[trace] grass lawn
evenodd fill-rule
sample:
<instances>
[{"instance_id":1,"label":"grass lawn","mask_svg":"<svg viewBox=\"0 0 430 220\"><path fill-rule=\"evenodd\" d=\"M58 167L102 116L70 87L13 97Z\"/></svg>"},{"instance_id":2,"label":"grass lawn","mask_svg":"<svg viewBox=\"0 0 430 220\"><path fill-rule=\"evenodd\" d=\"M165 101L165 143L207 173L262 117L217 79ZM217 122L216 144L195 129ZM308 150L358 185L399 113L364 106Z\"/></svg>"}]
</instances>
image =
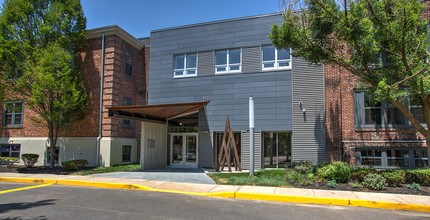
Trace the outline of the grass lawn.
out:
<instances>
[{"instance_id":1,"label":"grass lawn","mask_svg":"<svg viewBox=\"0 0 430 220\"><path fill-rule=\"evenodd\" d=\"M139 164L131 164L129 165L125 165L109 167L99 167L83 170L73 171L68 174L73 175L88 175L102 173L116 172L125 171L132 171L141 169Z\"/></svg>"},{"instance_id":2,"label":"grass lawn","mask_svg":"<svg viewBox=\"0 0 430 220\"><path fill-rule=\"evenodd\" d=\"M285 177L285 170L284 169L280 170L260 170L254 173L254 177L249 177L249 173L214 173L208 174L217 184L226 185L244 185L267 186L291 186L286 182L284 181Z\"/></svg>"}]
</instances>

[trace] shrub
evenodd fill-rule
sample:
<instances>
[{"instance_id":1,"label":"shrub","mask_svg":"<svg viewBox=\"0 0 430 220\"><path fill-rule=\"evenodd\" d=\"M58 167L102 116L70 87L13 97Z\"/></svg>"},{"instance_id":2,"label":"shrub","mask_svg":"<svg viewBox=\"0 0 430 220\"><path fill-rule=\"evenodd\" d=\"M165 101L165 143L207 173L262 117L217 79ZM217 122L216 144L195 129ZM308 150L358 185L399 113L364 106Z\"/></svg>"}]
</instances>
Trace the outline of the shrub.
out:
<instances>
[{"instance_id":1,"label":"shrub","mask_svg":"<svg viewBox=\"0 0 430 220\"><path fill-rule=\"evenodd\" d=\"M294 169L289 169L291 170L287 170L286 175L288 182L298 184L304 186L310 185L313 183L314 179L313 175L312 173L308 173L308 174L300 172Z\"/></svg>"},{"instance_id":2,"label":"shrub","mask_svg":"<svg viewBox=\"0 0 430 220\"><path fill-rule=\"evenodd\" d=\"M28 154L22 154L21 157L25 165L25 166L29 167L33 167L35 163L36 164L37 163L39 156L38 154L34 154L30 153Z\"/></svg>"},{"instance_id":3,"label":"shrub","mask_svg":"<svg viewBox=\"0 0 430 220\"><path fill-rule=\"evenodd\" d=\"M430 168L426 168L428 169L422 169L406 170L405 175L405 182L410 184L411 183L416 182L414 183L418 183L422 185L430 185Z\"/></svg>"},{"instance_id":4,"label":"shrub","mask_svg":"<svg viewBox=\"0 0 430 220\"><path fill-rule=\"evenodd\" d=\"M305 165L309 167L312 167L313 165L314 164L310 161L302 160L304 161L296 161L292 162L292 167L298 166Z\"/></svg>"},{"instance_id":5,"label":"shrub","mask_svg":"<svg viewBox=\"0 0 430 220\"><path fill-rule=\"evenodd\" d=\"M351 178L353 180L355 180L359 182L362 182L365 176L369 173L375 173L377 172L375 168L365 165L364 166L356 167L353 171L352 169Z\"/></svg>"},{"instance_id":6,"label":"shrub","mask_svg":"<svg viewBox=\"0 0 430 220\"><path fill-rule=\"evenodd\" d=\"M355 182L349 182L348 185L353 188L363 188L363 185L361 183Z\"/></svg>"},{"instance_id":7,"label":"shrub","mask_svg":"<svg viewBox=\"0 0 430 220\"><path fill-rule=\"evenodd\" d=\"M337 184L335 180L331 180L327 182L327 186L334 188L335 188Z\"/></svg>"},{"instance_id":8,"label":"shrub","mask_svg":"<svg viewBox=\"0 0 430 220\"><path fill-rule=\"evenodd\" d=\"M412 183L407 185L406 187L413 190L420 191L421 191L421 189L420 185L414 182Z\"/></svg>"},{"instance_id":9,"label":"shrub","mask_svg":"<svg viewBox=\"0 0 430 220\"><path fill-rule=\"evenodd\" d=\"M71 160L73 161L69 161L63 162L61 163L62 167L67 170L79 170L85 167L88 163L88 161L86 160Z\"/></svg>"},{"instance_id":10,"label":"shrub","mask_svg":"<svg viewBox=\"0 0 430 220\"><path fill-rule=\"evenodd\" d=\"M14 163L18 162L19 159L14 157L0 157L0 160L3 165L5 163L7 166L7 168L11 168L12 167Z\"/></svg>"},{"instance_id":11,"label":"shrub","mask_svg":"<svg viewBox=\"0 0 430 220\"><path fill-rule=\"evenodd\" d=\"M382 190L386 188L387 184L386 179L382 176L378 174L370 173L364 177L364 178L362 183L364 187L376 190Z\"/></svg>"},{"instance_id":12,"label":"shrub","mask_svg":"<svg viewBox=\"0 0 430 220\"><path fill-rule=\"evenodd\" d=\"M352 167L343 162L337 161L338 162L333 162L333 163L323 167L316 169L316 173L318 176L327 180L336 180L336 182L346 182L349 180L351 173Z\"/></svg>"},{"instance_id":13,"label":"shrub","mask_svg":"<svg viewBox=\"0 0 430 220\"><path fill-rule=\"evenodd\" d=\"M297 171L301 173L308 173L312 171L312 167L306 164L302 164L300 165L296 165L295 164L294 169Z\"/></svg>"},{"instance_id":14,"label":"shrub","mask_svg":"<svg viewBox=\"0 0 430 220\"><path fill-rule=\"evenodd\" d=\"M404 183L405 171L403 170L388 170L386 171L382 171L381 174L386 180L389 186L399 186Z\"/></svg>"}]
</instances>

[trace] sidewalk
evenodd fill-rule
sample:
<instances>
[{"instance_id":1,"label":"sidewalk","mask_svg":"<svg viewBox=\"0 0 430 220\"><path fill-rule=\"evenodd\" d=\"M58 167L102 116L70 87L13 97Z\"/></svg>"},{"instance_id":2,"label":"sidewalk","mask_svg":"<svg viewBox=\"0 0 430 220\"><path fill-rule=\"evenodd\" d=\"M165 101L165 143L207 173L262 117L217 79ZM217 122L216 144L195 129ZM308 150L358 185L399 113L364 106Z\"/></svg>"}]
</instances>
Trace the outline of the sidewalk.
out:
<instances>
[{"instance_id":1,"label":"sidewalk","mask_svg":"<svg viewBox=\"0 0 430 220\"><path fill-rule=\"evenodd\" d=\"M83 176L40 174L0 173L0 182L12 182L55 183L61 185L65 185L84 186L106 188L117 188L141 190L177 193L205 196L245 199L300 203L322 204L329 205L356 206L375 208L392 209L425 212L430 212L430 196L421 196L397 194L359 192L328 190L305 189L276 187L242 186L199 184L156 181L137 179L129 179Z\"/></svg>"}]
</instances>

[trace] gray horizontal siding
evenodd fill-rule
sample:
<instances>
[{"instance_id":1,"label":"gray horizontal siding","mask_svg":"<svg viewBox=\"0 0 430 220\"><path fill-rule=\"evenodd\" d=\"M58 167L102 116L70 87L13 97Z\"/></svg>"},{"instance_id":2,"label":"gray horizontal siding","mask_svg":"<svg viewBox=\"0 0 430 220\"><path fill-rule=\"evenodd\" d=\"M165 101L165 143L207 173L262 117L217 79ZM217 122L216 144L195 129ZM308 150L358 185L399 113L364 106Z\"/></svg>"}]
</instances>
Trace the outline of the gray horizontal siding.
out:
<instances>
[{"instance_id":1,"label":"gray horizontal siding","mask_svg":"<svg viewBox=\"0 0 430 220\"><path fill-rule=\"evenodd\" d=\"M250 169L250 149L249 134L251 133L242 130L241 135L241 146L242 144L241 151L241 168L244 169ZM262 146L261 141L262 143L262 137L261 132L254 132L254 168L257 169L261 169L262 167L262 154L261 156L262 150Z\"/></svg>"},{"instance_id":2,"label":"gray horizontal siding","mask_svg":"<svg viewBox=\"0 0 430 220\"><path fill-rule=\"evenodd\" d=\"M260 46L256 46L254 47L247 47L243 48L242 53L242 69L244 73L253 72L260 72L262 67L261 62L261 58L260 53L261 55L261 50Z\"/></svg>"},{"instance_id":3,"label":"gray horizontal siding","mask_svg":"<svg viewBox=\"0 0 430 220\"><path fill-rule=\"evenodd\" d=\"M213 51L208 51L210 52L199 52L198 55L198 75L200 76L204 76L213 75L214 73L214 55Z\"/></svg>"},{"instance_id":4,"label":"gray horizontal siding","mask_svg":"<svg viewBox=\"0 0 430 220\"><path fill-rule=\"evenodd\" d=\"M292 108L293 124L293 158L295 161L300 160L308 160L316 163L325 161L325 119L324 82L324 73L323 66L316 66L310 65L305 61L298 58L294 58L292 63L293 67L292 81L293 83L293 104ZM300 101L302 104L302 108L306 109L305 114L300 107Z\"/></svg>"}]
</instances>

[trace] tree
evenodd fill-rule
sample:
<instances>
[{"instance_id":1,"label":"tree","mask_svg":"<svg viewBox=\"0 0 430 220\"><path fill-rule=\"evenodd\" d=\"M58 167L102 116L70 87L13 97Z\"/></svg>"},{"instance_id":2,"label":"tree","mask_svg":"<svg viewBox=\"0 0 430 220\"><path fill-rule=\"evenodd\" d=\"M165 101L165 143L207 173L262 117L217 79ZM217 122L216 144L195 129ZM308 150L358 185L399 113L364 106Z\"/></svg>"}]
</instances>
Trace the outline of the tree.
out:
<instances>
[{"instance_id":1,"label":"tree","mask_svg":"<svg viewBox=\"0 0 430 220\"><path fill-rule=\"evenodd\" d=\"M346 0L342 1L330 0L291 0L284 3L285 9L283 14L285 21L281 26L274 25L270 37L274 45L278 48L291 48L294 56L299 56L312 63L321 63L342 67L358 77L377 101L385 100L398 108L401 112L426 139L428 155L430 155L430 97L429 54L427 50L430 46L427 31L427 21L422 17L421 13L426 4L416 0ZM421 124L409 110L409 105L422 105L424 119L426 127Z\"/></svg>"},{"instance_id":2,"label":"tree","mask_svg":"<svg viewBox=\"0 0 430 220\"><path fill-rule=\"evenodd\" d=\"M0 16L0 70L1 74L0 79L0 88L5 88L5 98L13 100L22 100L25 106L37 113L38 117L32 118L34 123L41 124L47 128L50 146L51 167L55 167L55 151L58 133L64 129L64 125L78 119L85 110L88 103L88 97L83 86L79 69L75 65L74 60L80 48L86 41L85 29L86 25L86 20L79 0L6 0L3 5L2 12Z\"/></svg>"}]
</instances>

